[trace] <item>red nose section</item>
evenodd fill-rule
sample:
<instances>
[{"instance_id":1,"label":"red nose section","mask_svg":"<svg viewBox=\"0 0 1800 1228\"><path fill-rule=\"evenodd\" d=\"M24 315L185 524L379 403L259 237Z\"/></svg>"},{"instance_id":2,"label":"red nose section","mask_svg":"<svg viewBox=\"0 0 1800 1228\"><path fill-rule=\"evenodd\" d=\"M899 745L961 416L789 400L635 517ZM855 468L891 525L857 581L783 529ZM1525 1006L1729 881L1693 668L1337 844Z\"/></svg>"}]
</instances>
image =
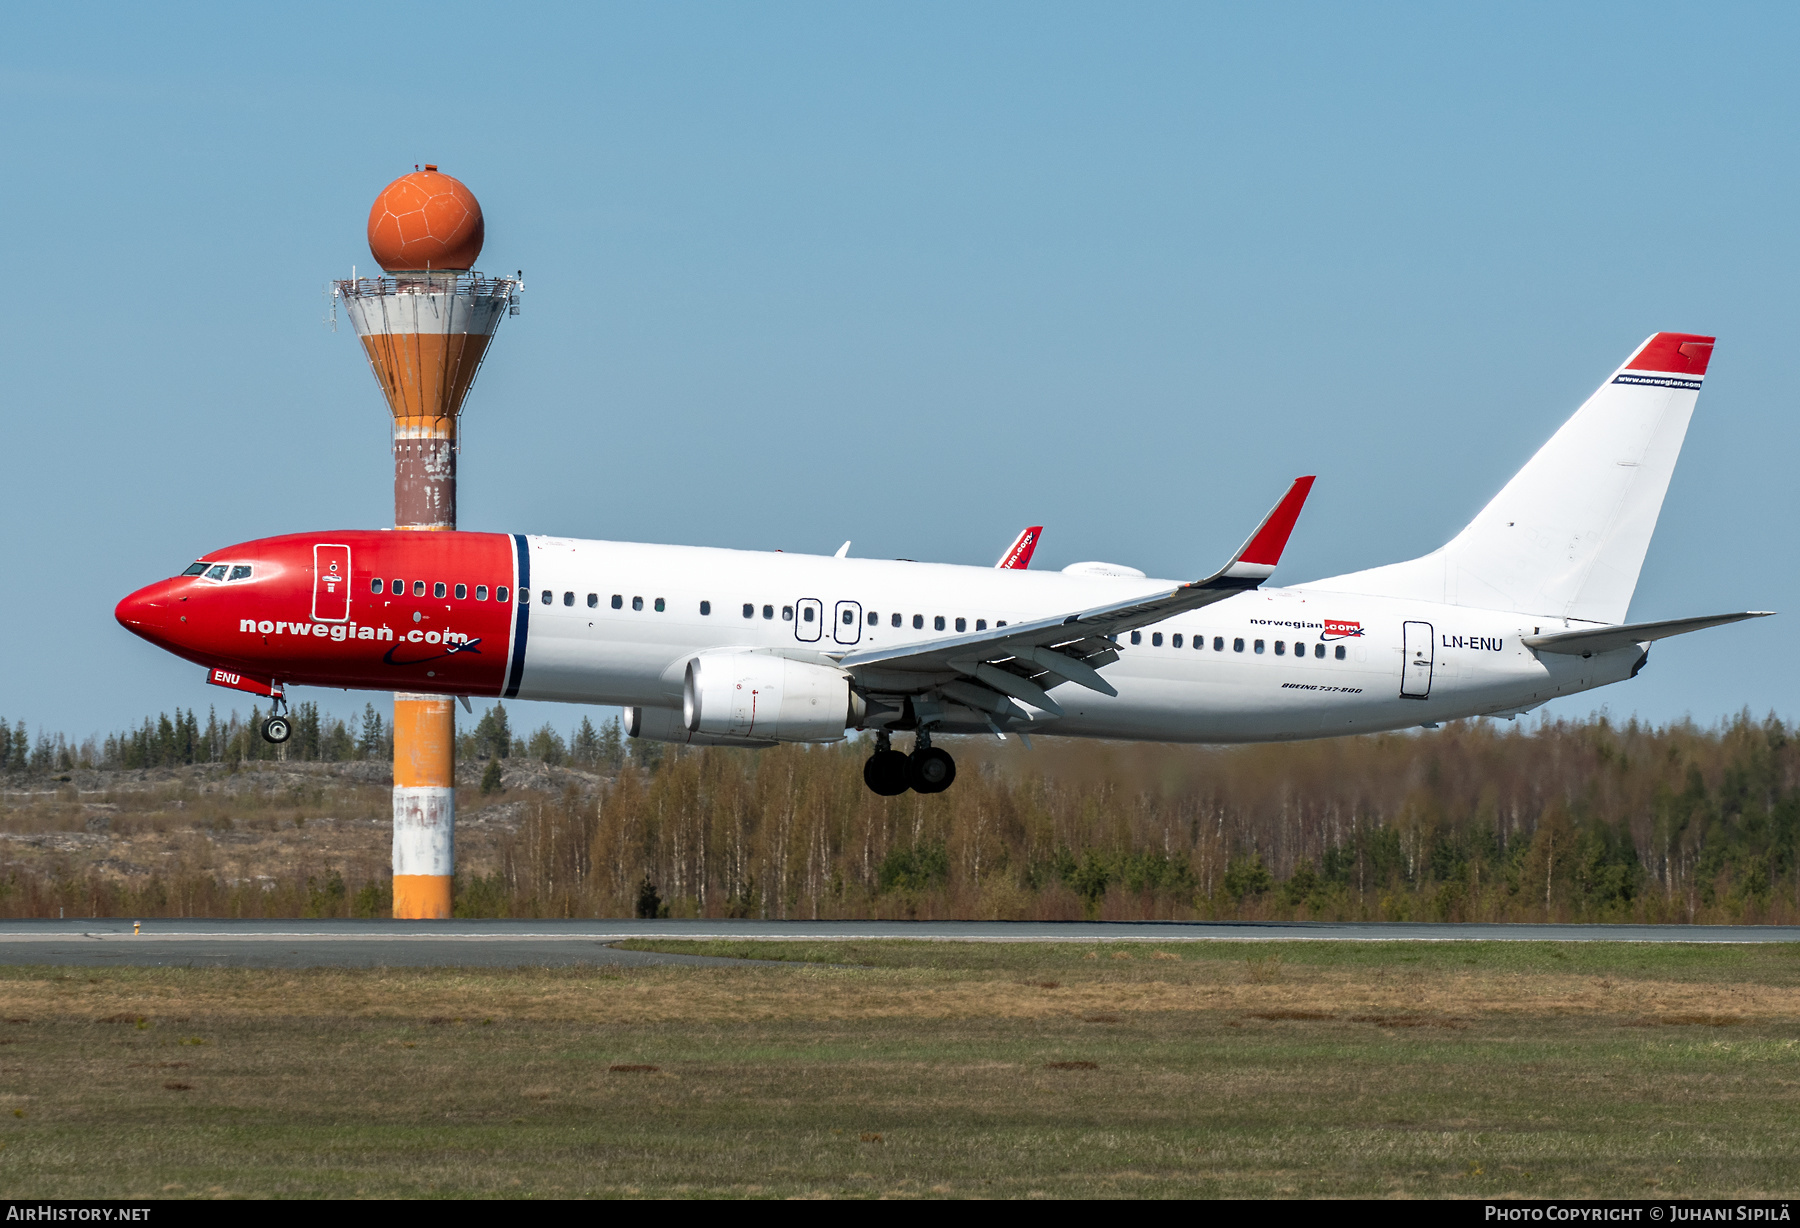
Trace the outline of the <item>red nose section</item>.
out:
<instances>
[{"instance_id":1,"label":"red nose section","mask_svg":"<svg viewBox=\"0 0 1800 1228\"><path fill-rule=\"evenodd\" d=\"M180 616L171 612L171 604L178 604L169 592L173 582L162 581L137 591L121 600L115 608L115 618L125 628L159 646L167 645L168 623Z\"/></svg>"}]
</instances>

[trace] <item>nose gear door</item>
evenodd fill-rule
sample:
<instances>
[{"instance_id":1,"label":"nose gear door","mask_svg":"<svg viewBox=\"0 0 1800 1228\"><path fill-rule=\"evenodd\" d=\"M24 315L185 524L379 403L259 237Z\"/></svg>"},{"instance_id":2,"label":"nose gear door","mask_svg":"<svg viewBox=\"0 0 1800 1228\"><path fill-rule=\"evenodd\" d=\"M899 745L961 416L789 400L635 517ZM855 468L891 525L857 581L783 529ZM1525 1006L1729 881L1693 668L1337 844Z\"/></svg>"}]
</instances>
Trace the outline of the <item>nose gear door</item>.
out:
<instances>
[{"instance_id":1,"label":"nose gear door","mask_svg":"<svg viewBox=\"0 0 1800 1228\"><path fill-rule=\"evenodd\" d=\"M343 545L316 544L314 548L314 578L312 616L314 620L326 622L343 622L349 619L350 585L350 547Z\"/></svg>"},{"instance_id":2,"label":"nose gear door","mask_svg":"<svg viewBox=\"0 0 1800 1228\"><path fill-rule=\"evenodd\" d=\"M1425 699L1429 697L1434 664L1434 641L1432 624L1408 620L1403 626L1403 646L1404 658L1400 696L1405 698Z\"/></svg>"},{"instance_id":3,"label":"nose gear door","mask_svg":"<svg viewBox=\"0 0 1800 1228\"><path fill-rule=\"evenodd\" d=\"M839 601L836 606L833 628L835 642L845 645L853 645L860 641L862 610L860 603L852 601Z\"/></svg>"},{"instance_id":4,"label":"nose gear door","mask_svg":"<svg viewBox=\"0 0 1800 1228\"><path fill-rule=\"evenodd\" d=\"M796 605L795 632L798 641L815 642L821 638L824 620L822 604L819 599L800 599Z\"/></svg>"}]
</instances>

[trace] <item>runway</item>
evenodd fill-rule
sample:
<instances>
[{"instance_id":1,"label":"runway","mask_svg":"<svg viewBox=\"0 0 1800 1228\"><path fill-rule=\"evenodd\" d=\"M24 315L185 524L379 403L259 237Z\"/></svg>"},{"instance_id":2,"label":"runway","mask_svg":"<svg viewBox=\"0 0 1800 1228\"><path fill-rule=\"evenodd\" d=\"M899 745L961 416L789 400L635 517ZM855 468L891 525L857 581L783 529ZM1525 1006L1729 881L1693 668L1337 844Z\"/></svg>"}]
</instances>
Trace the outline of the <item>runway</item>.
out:
<instances>
[{"instance_id":1,"label":"runway","mask_svg":"<svg viewBox=\"0 0 1800 1228\"><path fill-rule=\"evenodd\" d=\"M993 942L1420 941L1703 943L1800 943L1800 926L1703 926L1249 922L944 922L716 920L476 921L431 922L315 920L252 921L163 919L142 922L138 934L131 919L0 921L0 964L73 966L370 967L619 965L729 965L745 961L619 950L613 944L626 939L698 939L831 942L906 940Z\"/></svg>"}]
</instances>

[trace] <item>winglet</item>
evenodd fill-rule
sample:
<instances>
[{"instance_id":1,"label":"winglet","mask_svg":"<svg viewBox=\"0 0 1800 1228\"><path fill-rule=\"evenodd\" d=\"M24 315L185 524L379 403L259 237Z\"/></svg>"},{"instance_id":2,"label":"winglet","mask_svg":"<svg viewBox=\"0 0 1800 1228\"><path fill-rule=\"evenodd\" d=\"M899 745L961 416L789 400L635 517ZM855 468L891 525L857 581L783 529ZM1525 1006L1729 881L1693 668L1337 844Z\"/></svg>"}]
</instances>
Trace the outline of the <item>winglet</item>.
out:
<instances>
[{"instance_id":1,"label":"winglet","mask_svg":"<svg viewBox=\"0 0 1800 1228\"><path fill-rule=\"evenodd\" d=\"M1043 526L1032 526L1023 530L1002 555L995 565L996 569L1027 569L1042 533Z\"/></svg>"},{"instance_id":2,"label":"winglet","mask_svg":"<svg viewBox=\"0 0 1800 1228\"><path fill-rule=\"evenodd\" d=\"M1252 534L1222 574L1227 577L1262 580L1271 575L1279 561L1315 480L1315 475L1296 478L1289 489Z\"/></svg>"}]
</instances>

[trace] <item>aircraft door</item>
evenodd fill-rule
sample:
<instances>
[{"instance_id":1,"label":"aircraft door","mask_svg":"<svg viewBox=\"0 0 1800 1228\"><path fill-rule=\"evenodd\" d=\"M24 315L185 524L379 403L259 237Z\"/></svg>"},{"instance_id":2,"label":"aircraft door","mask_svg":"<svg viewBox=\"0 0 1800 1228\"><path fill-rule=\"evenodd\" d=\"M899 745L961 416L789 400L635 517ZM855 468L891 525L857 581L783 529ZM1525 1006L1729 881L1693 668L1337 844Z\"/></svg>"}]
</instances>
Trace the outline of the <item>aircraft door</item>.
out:
<instances>
[{"instance_id":1,"label":"aircraft door","mask_svg":"<svg viewBox=\"0 0 1800 1228\"><path fill-rule=\"evenodd\" d=\"M851 645L859 643L862 620L862 610L860 603L852 601L839 601L836 605L833 627L835 641L840 644Z\"/></svg>"},{"instance_id":2,"label":"aircraft door","mask_svg":"<svg viewBox=\"0 0 1800 1228\"><path fill-rule=\"evenodd\" d=\"M315 544L314 549L314 576L312 616L315 620L329 622L343 622L349 619L350 585L350 548L345 545Z\"/></svg>"},{"instance_id":3,"label":"aircraft door","mask_svg":"<svg viewBox=\"0 0 1800 1228\"><path fill-rule=\"evenodd\" d=\"M1434 633L1431 623L1408 621L1403 626L1403 669L1400 696L1404 698L1427 699L1430 693L1434 659Z\"/></svg>"},{"instance_id":4,"label":"aircraft door","mask_svg":"<svg viewBox=\"0 0 1800 1228\"><path fill-rule=\"evenodd\" d=\"M819 599L800 599L796 605L794 626L797 639L806 642L816 642L821 638L824 620L822 604Z\"/></svg>"}]
</instances>

